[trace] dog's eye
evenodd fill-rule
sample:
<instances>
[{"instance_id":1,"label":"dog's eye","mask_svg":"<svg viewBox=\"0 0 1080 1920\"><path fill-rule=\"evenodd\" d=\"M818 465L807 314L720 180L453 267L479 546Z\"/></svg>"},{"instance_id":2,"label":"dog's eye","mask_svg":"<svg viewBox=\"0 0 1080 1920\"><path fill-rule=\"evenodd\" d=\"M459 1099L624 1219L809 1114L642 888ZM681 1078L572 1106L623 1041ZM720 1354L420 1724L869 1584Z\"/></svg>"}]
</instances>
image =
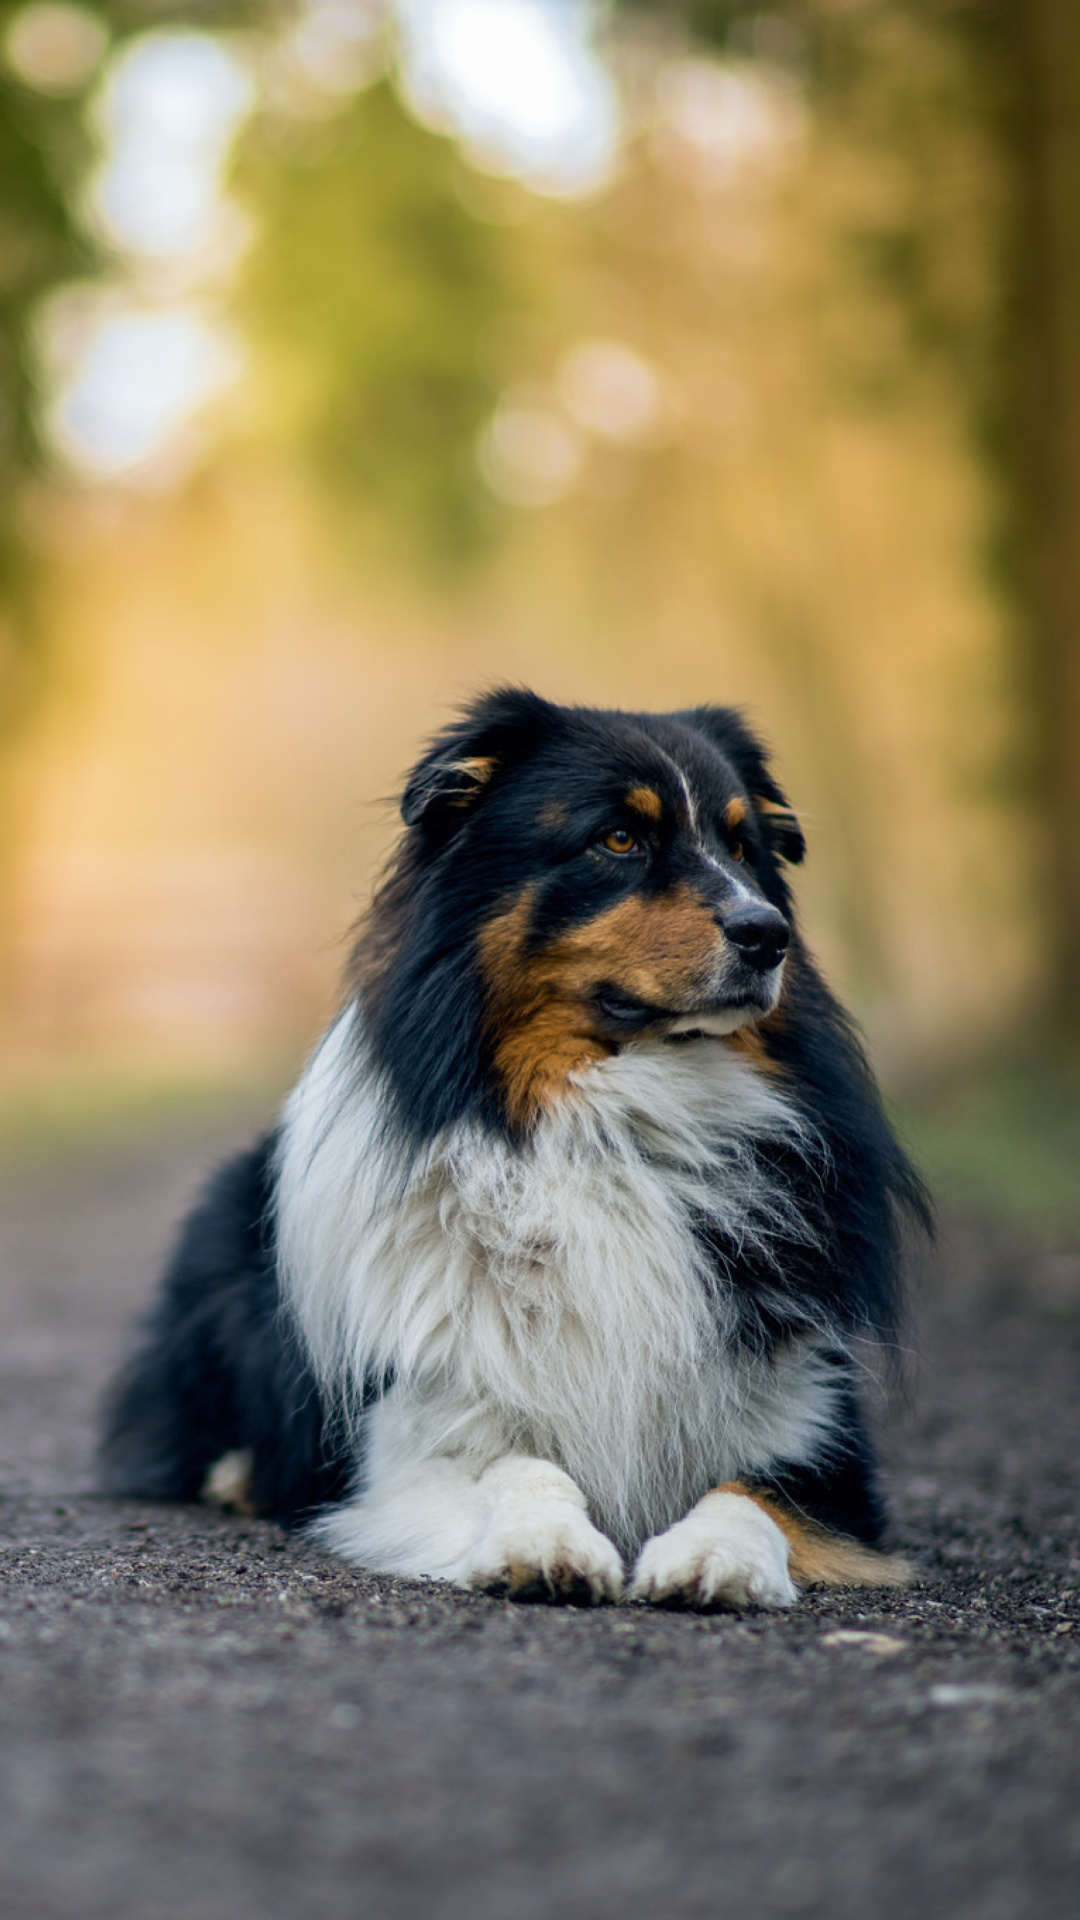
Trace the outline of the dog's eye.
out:
<instances>
[{"instance_id":1,"label":"dog's eye","mask_svg":"<svg viewBox=\"0 0 1080 1920\"><path fill-rule=\"evenodd\" d=\"M600 844L609 852L620 855L630 854L638 850L639 842L629 830L622 828L613 828L604 832L600 837Z\"/></svg>"},{"instance_id":2,"label":"dog's eye","mask_svg":"<svg viewBox=\"0 0 1080 1920\"><path fill-rule=\"evenodd\" d=\"M743 840L739 839L734 841L730 848L731 857L737 862L743 861L745 854L745 848Z\"/></svg>"}]
</instances>

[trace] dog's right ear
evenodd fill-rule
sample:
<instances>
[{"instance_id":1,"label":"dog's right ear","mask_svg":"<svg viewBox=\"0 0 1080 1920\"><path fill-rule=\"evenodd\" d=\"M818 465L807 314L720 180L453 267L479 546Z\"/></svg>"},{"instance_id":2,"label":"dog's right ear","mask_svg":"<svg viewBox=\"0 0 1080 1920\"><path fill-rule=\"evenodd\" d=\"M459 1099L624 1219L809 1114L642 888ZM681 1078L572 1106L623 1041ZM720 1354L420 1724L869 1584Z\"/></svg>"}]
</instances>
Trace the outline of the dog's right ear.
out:
<instances>
[{"instance_id":1,"label":"dog's right ear","mask_svg":"<svg viewBox=\"0 0 1080 1920\"><path fill-rule=\"evenodd\" d=\"M483 696L434 740L408 777L401 800L401 815L407 827L421 827L436 838L447 839L476 809L501 770L521 762L552 726L556 709L527 690L500 689Z\"/></svg>"},{"instance_id":2,"label":"dog's right ear","mask_svg":"<svg viewBox=\"0 0 1080 1920\"><path fill-rule=\"evenodd\" d=\"M493 774L498 763L492 756L467 756L461 758L427 761L416 768L407 785L401 800L401 813L406 826L416 825L434 809L451 809L461 812L470 810Z\"/></svg>"}]
</instances>

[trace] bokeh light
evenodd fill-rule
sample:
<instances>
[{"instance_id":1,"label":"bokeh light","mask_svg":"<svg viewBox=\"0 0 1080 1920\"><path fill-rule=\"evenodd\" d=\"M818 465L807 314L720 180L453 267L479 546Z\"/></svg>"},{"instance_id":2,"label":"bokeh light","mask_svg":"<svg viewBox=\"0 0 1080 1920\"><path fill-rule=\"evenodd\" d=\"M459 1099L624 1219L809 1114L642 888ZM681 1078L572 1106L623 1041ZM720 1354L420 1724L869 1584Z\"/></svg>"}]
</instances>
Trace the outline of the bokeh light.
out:
<instances>
[{"instance_id":1,"label":"bokeh light","mask_svg":"<svg viewBox=\"0 0 1080 1920\"><path fill-rule=\"evenodd\" d=\"M402 17L404 82L409 103L428 125L457 132L475 162L490 169L515 174L539 190L569 195L595 190L609 174L618 144L618 114L613 86L589 43L594 10L579 0L403 0Z\"/></svg>"},{"instance_id":2,"label":"bokeh light","mask_svg":"<svg viewBox=\"0 0 1080 1920\"><path fill-rule=\"evenodd\" d=\"M139 38L111 63L92 116L105 143L105 158L90 186L88 208L114 245L152 260L197 256L214 247L223 215L222 174L233 140L255 97L252 82L237 58L219 41L205 34L160 32Z\"/></svg>"},{"instance_id":3,"label":"bokeh light","mask_svg":"<svg viewBox=\"0 0 1080 1920\"><path fill-rule=\"evenodd\" d=\"M99 17L85 8L55 0L42 0L17 10L10 19L3 36L3 52L10 69L29 86L48 94L63 95L81 90L93 76L103 56L108 36Z\"/></svg>"}]
</instances>

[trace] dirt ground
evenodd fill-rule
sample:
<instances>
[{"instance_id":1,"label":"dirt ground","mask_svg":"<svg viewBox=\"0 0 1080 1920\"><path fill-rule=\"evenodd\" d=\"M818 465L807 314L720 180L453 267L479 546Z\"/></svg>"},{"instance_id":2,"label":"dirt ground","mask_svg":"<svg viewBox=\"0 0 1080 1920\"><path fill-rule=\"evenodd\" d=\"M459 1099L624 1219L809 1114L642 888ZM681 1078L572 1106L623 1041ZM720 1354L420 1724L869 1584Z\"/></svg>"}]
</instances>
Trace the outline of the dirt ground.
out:
<instances>
[{"instance_id":1,"label":"dirt ground","mask_svg":"<svg viewBox=\"0 0 1080 1920\"><path fill-rule=\"evenodd\" d=\"M9 1164L0 1171L0 1488L2 1492L0 1910L6 1916L170 1920L369 1916L374 1920L606 1920L638 1910L666 1920L825 1915L873 1920L1074 1920L1080 1890L1080 1261L1002 1247L988 1235L952 1227L921 1283L920 1365L885 1430L898 1537L923 1575L911 1594L810 1597L792 1616L694 1617L621 1606L592 1613L532 1608L349 1572L266 1524L95 1499L87 1469L94 1406L185 1197L221 1142L221 1126L151 1128L136 1142Z\"/></svg>"}]
</instances>

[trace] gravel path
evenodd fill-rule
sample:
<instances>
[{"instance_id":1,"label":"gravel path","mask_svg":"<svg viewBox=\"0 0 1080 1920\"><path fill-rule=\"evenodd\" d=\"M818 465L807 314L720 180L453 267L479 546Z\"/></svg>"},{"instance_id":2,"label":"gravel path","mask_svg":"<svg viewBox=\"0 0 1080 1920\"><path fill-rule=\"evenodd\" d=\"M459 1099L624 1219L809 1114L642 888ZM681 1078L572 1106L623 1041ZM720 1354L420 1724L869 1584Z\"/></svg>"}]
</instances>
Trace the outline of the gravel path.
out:
<instances>
[{"instance_id":1,"label":"gravel path","mask_svg":"<svg viewBox=\"0 0 1080 1920\"><path fill-rule=\"evenodd\" d=\"M338 1920L606 1920L640 1910L664 1920L766 1920L789 1914L875 1920L1074 1920L1080 1898L1080 1260L1022 1257L976 1234L952 1231L923 1285L922 1366L887 1435L898 1537L925 1575L909 1596L812 1597L791 1617L681 1616L625 1607L592 1613L530 1608L350 1573L266 1524L94 1499L86 1470L94 1401L149 1285L172 1221L220 1140L172 1127L121 1148L0 1171L0 1522L2 1526L0 1816L4 1845L0 1908L4 1915L112 1920Z\"/></svg>"}]
</instances>

